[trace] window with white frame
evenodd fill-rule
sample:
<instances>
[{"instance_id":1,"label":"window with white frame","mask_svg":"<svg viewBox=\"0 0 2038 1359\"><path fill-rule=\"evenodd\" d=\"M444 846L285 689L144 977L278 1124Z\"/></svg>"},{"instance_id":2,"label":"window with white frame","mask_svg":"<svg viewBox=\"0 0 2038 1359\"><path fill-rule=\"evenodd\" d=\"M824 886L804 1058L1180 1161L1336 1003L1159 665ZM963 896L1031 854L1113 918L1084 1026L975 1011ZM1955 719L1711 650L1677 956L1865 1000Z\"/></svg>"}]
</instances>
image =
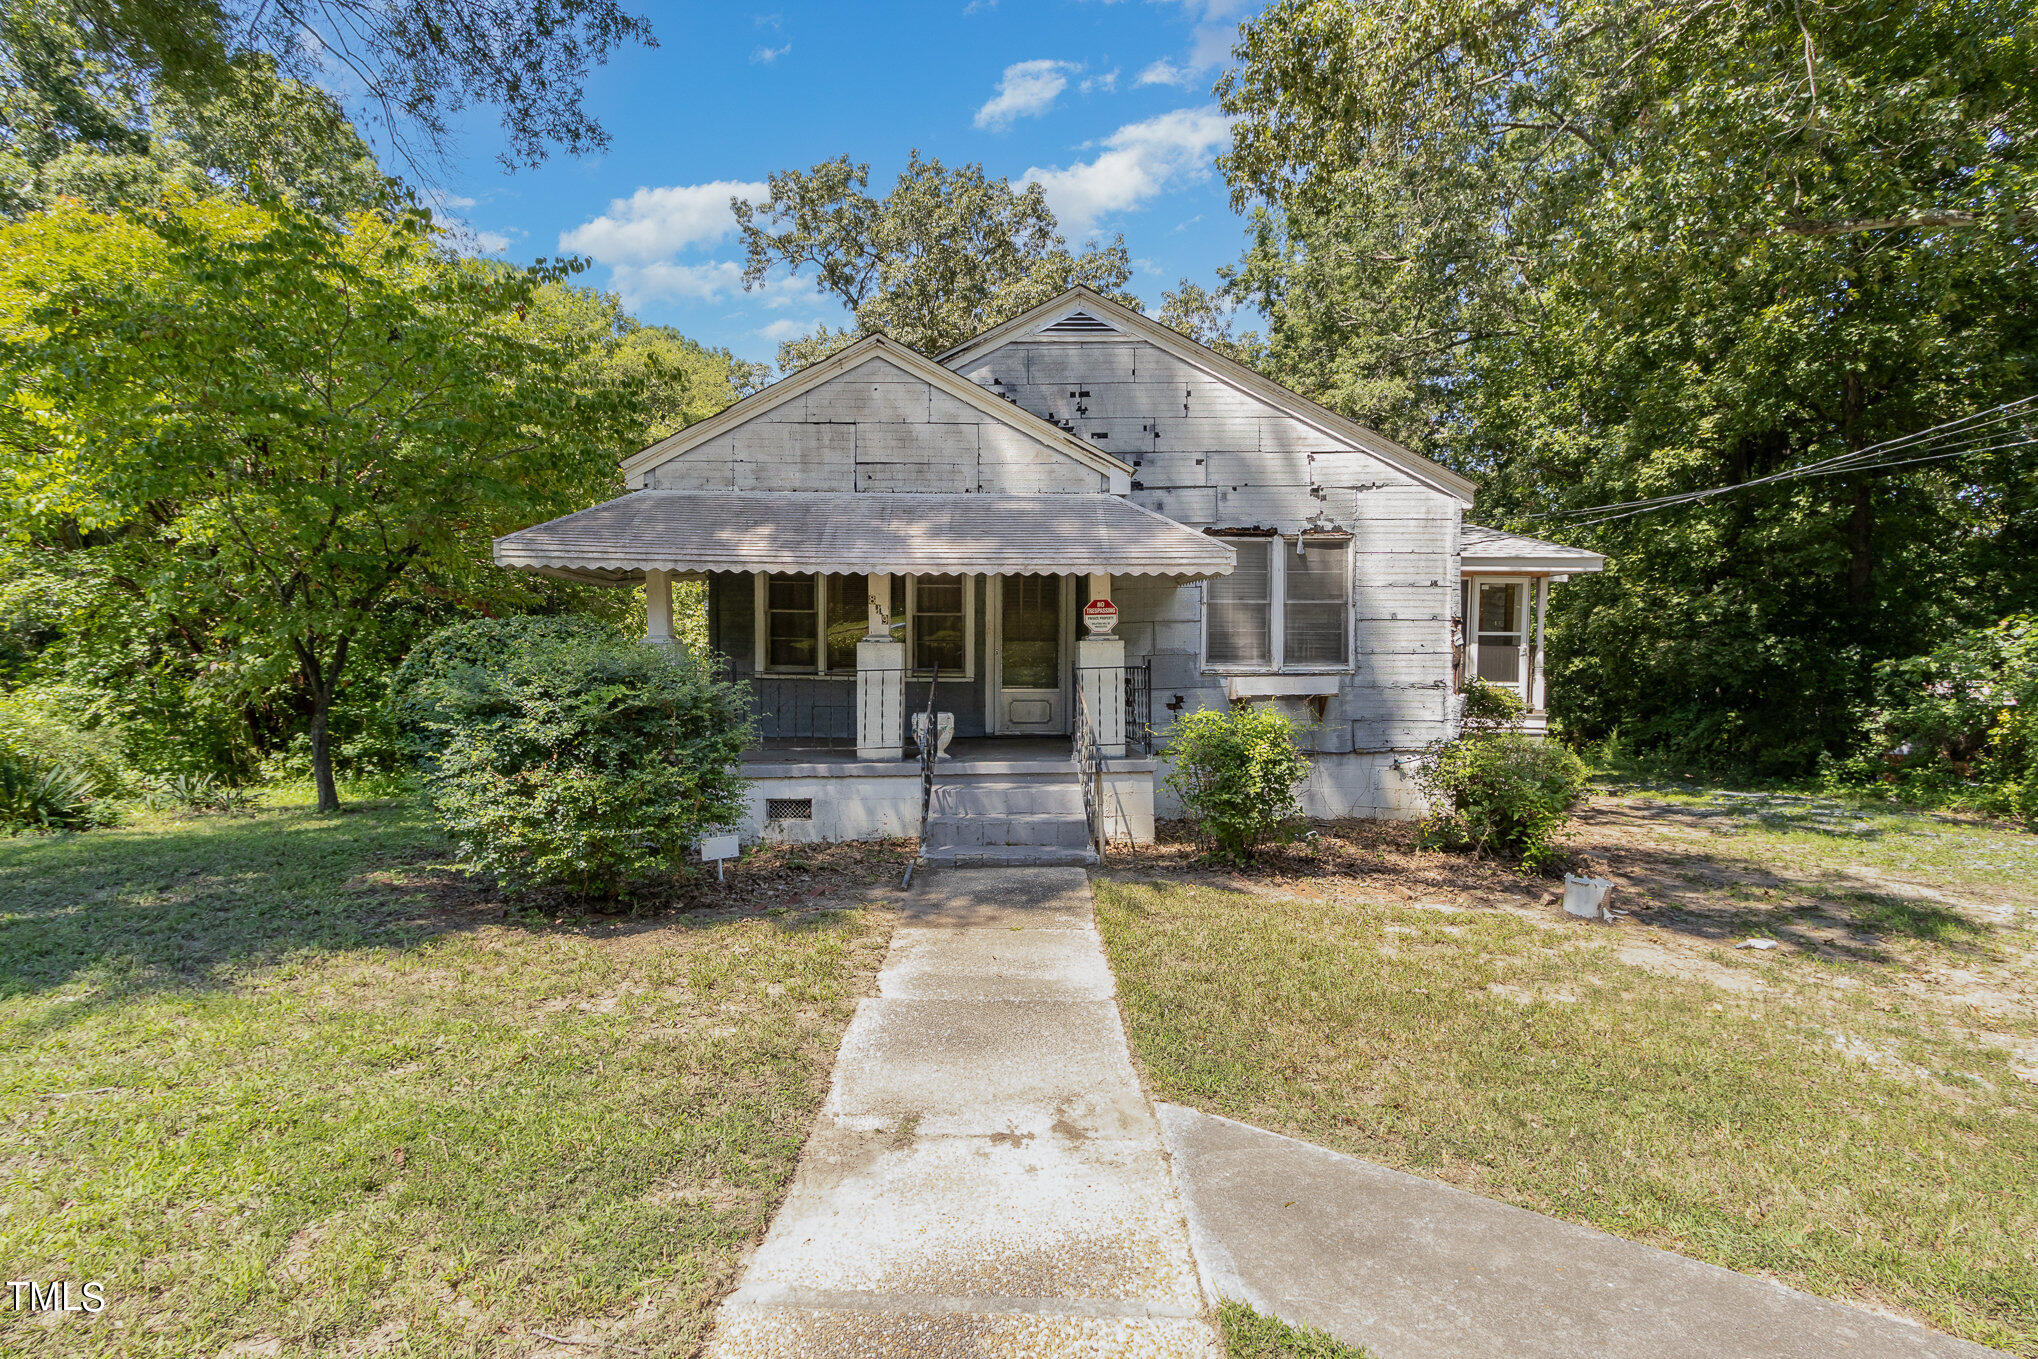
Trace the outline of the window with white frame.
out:
<instances>
[{"instance_id":1,"label":"window with white frame","mask_svg":"<svg viewBox=\"0 0 2038 1359\"><path fill-rule=\"evenodd\" d=\"M856 647L868 631L868 577L858 574L822 573L760 573L756 574L757 669L770 672L851 675L856 671ZM938 664L944 677L969 678L973 672L973 603L969 577L961 575L909 577L894 575L887 612L894 623L894 636L906 641L910 668L925 674Z\"/></svg>"},{"instance_id":2,"label":"window with white frame","mask_svg":"<svg viewBox=\"0 0 2038 1359\"><path fill-rule=\"evenodd\" d=\"M1229 538L1237 560L1232 574L1210 579L1205 586L1205 657L1212 669L1343 669L1350 665L1350 539L1306 536L1298 538Z\"/></svg>"}]
</instances>

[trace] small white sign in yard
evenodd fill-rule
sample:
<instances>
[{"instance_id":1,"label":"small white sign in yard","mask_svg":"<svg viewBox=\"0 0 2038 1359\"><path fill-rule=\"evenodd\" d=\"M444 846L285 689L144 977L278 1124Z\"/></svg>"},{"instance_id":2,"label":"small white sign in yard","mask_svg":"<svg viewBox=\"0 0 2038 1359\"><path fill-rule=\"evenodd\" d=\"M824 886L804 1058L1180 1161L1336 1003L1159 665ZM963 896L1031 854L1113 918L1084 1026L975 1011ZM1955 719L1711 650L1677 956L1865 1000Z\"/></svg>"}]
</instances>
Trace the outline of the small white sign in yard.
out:
<instances>
[{"instance_id":1,"label":"small white sign in yard","mask_svg":"<svg viewBox=\"0 0 2038 1359\"><path fill-rule=\"evenodd\" d=\"M714 861L716 865L718 882L723 880L723 861L740 857L740 847L737 833L728 833L703 837L698 844L702 862Z\"/></svg>"}]
</instances>

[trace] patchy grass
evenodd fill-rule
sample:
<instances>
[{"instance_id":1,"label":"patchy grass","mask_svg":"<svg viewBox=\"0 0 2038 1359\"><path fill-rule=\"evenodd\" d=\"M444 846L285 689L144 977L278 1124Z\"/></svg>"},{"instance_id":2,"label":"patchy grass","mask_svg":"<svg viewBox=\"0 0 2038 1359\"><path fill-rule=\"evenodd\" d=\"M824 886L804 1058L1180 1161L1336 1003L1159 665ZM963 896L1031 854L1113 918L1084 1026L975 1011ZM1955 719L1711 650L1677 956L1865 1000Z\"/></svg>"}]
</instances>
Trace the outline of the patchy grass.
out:
<instances>
[{"instance_id":1,"label":"patchy grass","mask_svg":"<svg viewBox=\"0 0 2038 1359\"><path fill-rule=\"evenodd\" d=\"M1630 919L1615 927L1570 922L1540 900L1455 907L1430 883L1383 893L1394 874L1381 867L1353 878L1292 880L1314 899L1262 883L1254 891L1146 877L1099 882L1098 912L1133 1046L1157 1097L1209 1110L1744 1271L1767 1273L1814 1292L1898 1310L1970 1339L2038 1355L2038 1090L2014 1046L2038 1040L2038 1020L2014 1005L1983 1018L1971 1003L1917 1004L1908 965L1804 946L1757 956ZM2000 966L2028 956L2029 931L2003 926L1985 947Z\"/></svg>"},{"instance_id":2,"label":"patchy grass","mask_svg":"<svg viewBox=\"0 0 2038 1359\"><path fill-rule=\"evenodd\" d=\"M883 912L847 908L867 872L769 853L702 909L620 921L520 910L452 871L437 833L409 806L368 804L325 818L297 806L232 817L146 817L109 832L0 842L0 1252L10 1278L103 1280L107 1310L59 1320L0 1309L0 1351L62 1355L531 1354L546 1333L663 1354L692 1352L747 1246L762 1236L825 1089L839 1035L883 945Z\"/></svg>"},{"instance_id":3,"label":"patchy grass","mask_svg":"<svg viewBox=\"0 0 2038 1359\"><path fill-rule=\"evenodd\" d=\"M1296 1328L1261 1314L1242 1303L1227 1301L1220 1304L1218 1314L1228 1359L1369 1359L1369 1351L1348 1345L1315 1328Z\"/></svg>"}]
</instances>

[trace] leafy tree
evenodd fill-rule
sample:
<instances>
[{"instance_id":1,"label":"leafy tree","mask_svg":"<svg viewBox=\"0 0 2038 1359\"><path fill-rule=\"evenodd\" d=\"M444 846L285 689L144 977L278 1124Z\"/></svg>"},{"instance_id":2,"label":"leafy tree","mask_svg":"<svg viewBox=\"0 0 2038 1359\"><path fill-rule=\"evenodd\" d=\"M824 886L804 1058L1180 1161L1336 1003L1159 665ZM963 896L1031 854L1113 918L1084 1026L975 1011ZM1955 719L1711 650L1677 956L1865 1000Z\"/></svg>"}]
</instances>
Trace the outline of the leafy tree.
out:
<instances>
[{"instance_id":1,"label":"leafy tree","mask_svg":"<svg viewBox=\"0 0 2038 1359\"><path fill-rule=\"evenodd\" d=\"M1266 363L1264 347L1257 331L1237 331L1237 303L1230 297L1228 287L1212 291L1184 277L1175 290L1165 293L1159 322L1247 366L1261 367Z\"/></svg>"},{"instance_id":2,"label":"leafy tree","mask_svg":"<svg viewBox=\"0 0 2038 1359\"><path fill-rule=\"evenodd\" d=\"M613 485L615 453L645 421L634 387L588 379L577 346L539 330L530 317L540 291L565 268L506 269L447 257L423 213L353 215L342 225L288 204L245 205L210 198L117 218L68 203L0 231L0 448L12 473L4 487L12 538L70 548L163 629L192 628L244 695L297 689L321 808L336 808L333 716L356 655L387 653L419 612L509 589L486 556L489 536L596 499Z\"/></svg>"},{"instance_id":3,"label":"leafy tree","mask_svg":"<svg viewBox=\"0 0 2038 1359\"><path fill-rule=\"evenodd\" d=\"M67 195L108 211L124 203L151 203L174 189L188 193L274 194L335 217L384 203L390 191L371 153L330 94L279 74L268 57L248 53L226 64L208 84L192 92L153 85L136 73L94 56L71 14L48 0L29 0L0 18L0 216L17 218Z\"/></svg>"},{"instance_id":4,"label":"leafy tree","mask_svg":"<svg viewBox=\"0 0 2038 1359\"><path fill-rule=\"evenodd\" d=\"M851 311L857 332L881 331L921 353L936 354L1081 282L1137 308L1137 300L1121 291L1131 267L1121 236L1105 246L1072 253L1038 184L1015 190L1007 180L988 178L977 163L951 170L915 151L892 191L880 199L866 192L869 166L841 158L770 176L768 196L760 203L732 201L747 251L746 288L762 283L775 267L811 274L816 285ZM779 366L787 370L813 362L853 341L855 333L821 327L816 333L780 345Z\"/></svg>"},{"instance_id":5,"label":"leafy tree","mask_svg":"<svg viewBox=\"0 0 2038 1359\"><path fill-rule=\"evenodd\" d=\"M1483 478L1480 513L1505 518L1740 483L1936 424L2038 388L2032 298L2038 297L2038 74L2030 3L1713 4L1706 0L1523 6L1492 0L1421 0L1397 8L1281 0L1243 29L1240 66L1219 88L1238 125L1226 168L1239 203L1263 208L1232 293L1268 310L1273 373ZM1998 617L2038 600L2038 461L2026 446L1916 467L1784 481L1591 530L1616 570L1559 592L1552 622L1551 697L1577 731L1622 735L1690 759L1798 771L1853 740L1876 660L1915 653L1963 623ZM1564 521L1520 517L1530 533Z\"/></svg>"},{"instance_id":6,"label":"leafy tree","mask_svg":"<svg viewBox=\"0 0 2038 1359\"><path fill-rule=\"evenodd\" d=\"M443 150L450 133L449 120L471 103L493 104L501 111L505 164L537 164L553 143L576 155L604 148L608 136L580 104L590 70L624 42L656 46L648 22L609 0L172 0L70 0L78 31L93 60L141 74L167 91L200 101L233 82L234 68L249 55L270 58L290 75L309 77L330 63L342 67L400 156L417 168Z\"/></svg>"}]
</instances>

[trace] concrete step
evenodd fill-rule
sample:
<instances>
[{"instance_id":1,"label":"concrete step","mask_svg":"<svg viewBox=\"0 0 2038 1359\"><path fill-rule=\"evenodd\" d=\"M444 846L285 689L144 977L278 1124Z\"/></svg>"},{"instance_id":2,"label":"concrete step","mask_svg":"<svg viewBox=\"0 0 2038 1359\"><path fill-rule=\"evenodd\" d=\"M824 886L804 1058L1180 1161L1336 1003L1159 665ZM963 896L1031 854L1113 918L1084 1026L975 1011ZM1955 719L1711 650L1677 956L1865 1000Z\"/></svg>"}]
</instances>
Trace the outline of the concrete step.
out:
<instances>
[{"instance_id":1,"label":"concrete step","mask_svg":"<svg viewBox=\"0 0 2038 1359\"><path fill-rule=\"evenodd\" d=\"M929 867L968 868L1072 866L1079 867L1095 866L1099 860L1094 850L1047 846L995 846L961 847L950 846L924 848L921 858Z\"/></svg>"},{"instance_id":2,"label":"concrete step","mask_svg":"<svg viewBox=\"0 0 2038 1359\"><path fill-rule=\"evenodd\" d=\"M1023 814L994 813L929 816L925 838L929 846L1055 846L1078 847L1089 844L1089 828L1079 810L1074 816L1063 812Z\"/></svg>"},{"instance_id":3,"label":"concrete step","mask_svg":"<svg viewBox=\"0 0 2038 1359\"><path fill-rule=\"evenodd\" d=\"M933 815L984 816L1042 814L1084 815L1081 785L1070 779L1061 782L935 784L931 806Z\"/></svg>"}]
</instances>

